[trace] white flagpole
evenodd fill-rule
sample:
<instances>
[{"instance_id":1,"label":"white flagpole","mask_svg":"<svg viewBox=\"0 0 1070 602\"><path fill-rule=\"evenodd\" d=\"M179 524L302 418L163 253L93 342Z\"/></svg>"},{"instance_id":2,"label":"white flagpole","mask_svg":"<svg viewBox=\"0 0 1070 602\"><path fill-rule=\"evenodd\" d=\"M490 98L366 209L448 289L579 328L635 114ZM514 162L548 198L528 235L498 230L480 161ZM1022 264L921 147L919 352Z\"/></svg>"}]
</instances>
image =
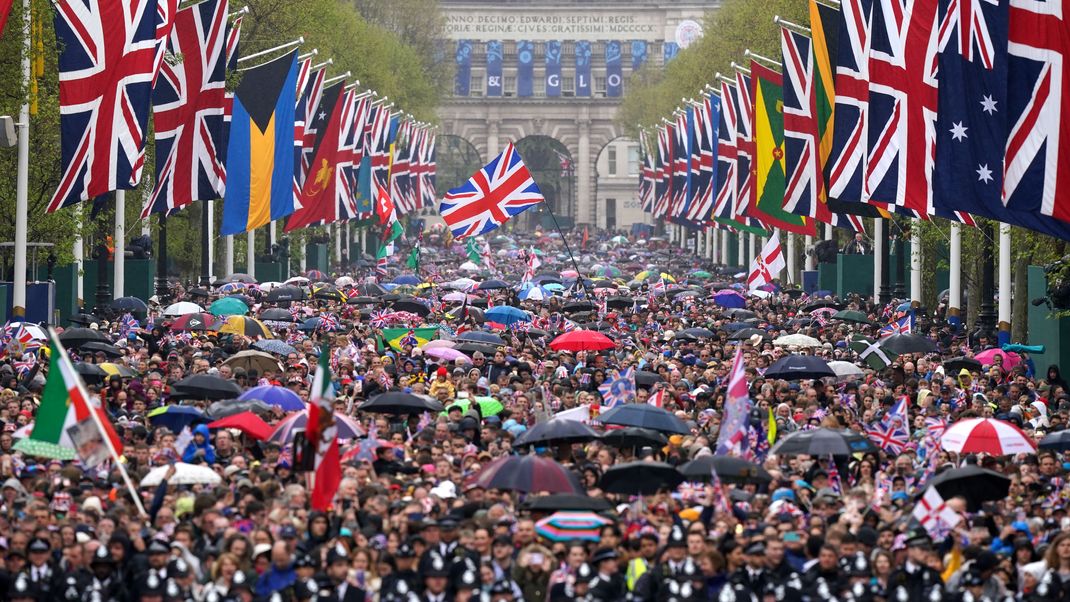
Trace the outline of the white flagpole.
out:
<instances>
[{"instance_id":1,"label":"white flagpole","mask_svg":"<svg viewBox=\"0 0 1070 602\"><path fill-rule=\"evenodd\" d=\"M961 224L957 222L951 222L950 239L950 259L949 278L948 321L957 327L961 310L962 241L961 230Z\"/></svg>"},{"instance_id":2,"label":"white flagpole","mask_svg":"<svg viewBox=\"0 0 1070 602\"><path fill-rule=\"evenodd\" d=\"M113 298L120 298L124 296L125 280L125 202L126 190L115 190L115 213L113 243Z\"/></svg>"},{"instance_id":3,"label":"white flagpole","mask_svg":"<svg viewBox=\"0 0 1070 602\"><path fill-rule=\"evenodd\" d=\"M1001 223L999 226L998 269L998 340L999 344L1009 343L1011 316L1012 311L1011 302L1012 286L1011 277L1011 229L1009 224Z\"/></svg>"},{"instance_id":4,"label":"white flagpole","mask_svg":"<svg viewBox=\"0 0 1070 602\"><path fill-rule=\"evenodd\" d=\"M29 97L31 65L31 43L30 0L23 0L23 14L24 40L22 62L22 74L23 90L27 91L27 96L20 108L18 130L14 255L13 298L12 296L13 315L18 318L25 317L26 307L27 240L28 234L28 176L29 154Z\"/></svg>"},{"instance_id":5,"label":"white flagpole","mask_svg":"<svg viewBox=\"0 0 1070 602\"><path fill-rule=\"evenodd\" d=\"M911 301L917 306L921 304L922 288L922 252L920 234L920 220L914 217L910 233L911 240L910 275L910 289Z\"/></svg>"},{"instance_id":6,"label":"white flagpole","mask_svg":"<svg viewBox=\"0 0 1070 602\"><path fill-rule=\"evenodd\" d=\"M255 279L255 231L250 229L247 233L247 267L247 274Z\"/></svg>"},{"instance_id":7,"label":"white flagpole","mask_svg":"<svg viewBox=\"0 0 1070 602\"><path fill-rule=\"evenodd\" d=\"M245 62L253 59L296 46L298 46L304 43L304 37L302 36L296 40L271 48L255 53L238 58L236 62L240 63Z\"/></svg>"}]
</instances>

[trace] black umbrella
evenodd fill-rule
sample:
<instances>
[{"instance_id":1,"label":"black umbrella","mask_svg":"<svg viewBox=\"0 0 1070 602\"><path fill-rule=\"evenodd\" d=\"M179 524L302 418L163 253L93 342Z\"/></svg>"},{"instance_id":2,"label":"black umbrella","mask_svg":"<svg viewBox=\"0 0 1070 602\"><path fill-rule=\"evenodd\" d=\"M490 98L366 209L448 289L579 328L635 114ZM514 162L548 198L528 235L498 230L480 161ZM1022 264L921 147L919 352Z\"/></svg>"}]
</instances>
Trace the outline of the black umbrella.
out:
<instances>
[{"instance_id":1,"label":"black umbrella","mask_svg":"<svg viewBox=\"0 0 1070 602\"><path fill-rule=\"evenodd\" d=\"M1045 435L1038 444L1038 448L1043 449L1048 449L1061 452L1070 451L1070 430L1065 429Z\"/></svg>"},{"instance_id":2,"label":"black umbrella","mask_svg":"<svg viewBox=\"0 0 1070 602\"><path fill-rule=\"evenodd\" d=\"M74 362L74 369L85 381L92 383L100 382L107 374L104 370L97 365L85 362Z\"/></svg>"},{"instance_id":3,"label":"black umbrella","mask_svg":"<svg viewBox=\"0 0 1070 602\"><path fill-rule=\"evenodd\" d=\"M207 298L210 297L210 292L206 289L197 287L189 290L187 294L191 297Z\"/></svg>"},{"instance_id":4,"label":"black umbrella","mask_svg":"<svg viewBox=\"0 0 1070 602\"><path fill-rule=\"evenodd\" d=\"M808 313L814 310L827 307L836 309L838 311L842 309L842 305L831 300L825 299L821 299L809 303L801 307L800 312Z\"/></svg>"},{"instance_id":5,"label":"black umbrella","mask_svg":"<svg viewBox=\"0 0 1070 602\"><path fill-rule=\"evenodd\" d=\"M270 308L261 312L259 318L263 321L286 322L294 322L294 317L288 310L280 308Z\"/></svg>"},{"instance_id":6,"label":"black umbrella","mask_svg":"<svg viewBox=\"0 0 1070 602\"><path fill-rule=\"evenodd\" d=\"M353 288L357 295L376 297L380 297L388 292L378 284L374 283L362 283L357 285Z\"/></svg>"},{"instance_id":7,"label":"black umbrella","mask_svg":"<svg viewBox=\"0 0 1070 602\"><path fill-rule=\"evenodd\" d=\"M879 341L879 345L883 348L887 349L901 355L908 353L929 353L938 351L936 343L926 337L914 334L907 333L905 334L895 334L885 337Z\"/></svg>"},{"instance_id":8,"label":"black umbrella","mask_svg":"<svg viewBox=\"0 0 1070 602\"><path fill-rule=\"evenodd\" d=\"M730 340L749 340L753 335L758 335L765 339L769 338L768 332L755 328L747 327L736 331L727 337Z\"/></svg>"},{"instance_id":9,"label":"black umbrella","mask_svg":"<svg viewBox=\"0 0 1070 602\"><path fill-rule=\"evenodd\" d=\"M856 453L877 452L878 450L869 439L850 430L836 430L824 427L811 430L798 431L787 436L775 444L769 452L773 454L796 455L800 454L815 455L829 455L845 456Z\"/></svg>"},{"instance_id":10,"label":"black umbrella","mask_svg":"<svg viewBox=\"0 0 1070 602\"><path fill-rule=\"evenodd\" d=\"M293 286L282 286L269 291L266 296L266 301L274 303L294 301L304 300L309 298L305 289Z\"/></svg>"},{"instance_id":11,"label":"black umbrella","mask_svg":"<svg viewBox=\"0 0 1070 602\"><path fill-rule=\"evenodd\" d=\"M609 424L639 427L672 434L690 434L690 429L686 423L664 409L649 404L624 404L610 410L601 415L599 419L603 424Z\"/></svg>"},{"instance_id":12,"label":"black umbrella","mask_svg":"<svg viewBox=\"0 0 1070 602\"><path fill-rule=\"evenodd\" d=\"M87 327L91 324L99 324L103 321L94 315L83 313L79 313L73 315L68 319L70 323L82 325Z\"/></svg>"},{"instance_id":13,"label":"black umbrella","mask_svg":"<svg viewBox=\"0 0 1070 602\"><path fill-rule=\"evenodd\" d=\"M647 371L635 371L635 381L637 386L646 387L650 387L658 383L665 382L663 377L658 373Z\"/></svg>"},{"instance_id":14,"label":"black umbrella","mask_svg":"<svg viewBox=\"0 0 1070 602\"><path fill-rule=\"evenodd\" d=\"M314 290L313 298L317 299L333 301L345 301L346 297L335 285L327 285Z\"/></svg>"},{"instance_id":15,"label":"black umbrella","mask_svg":"<svg viewBox=\"0 0 1070 602\"><path fill-rule=\"evenodd\" d=\"M1011 480L1003 474L971 464L962 467L950 469L938 474L929 481L929 485L935 488L945 500L958 496L964 497L967 503L967 512L976 512L981 510L983 502L1001 500L1007 497Z\"/></svg>"},{"instance_id":16,"label":"black umbrella","mask_svg":"<svg viewBox=\"0 0 1070 602\"><path fill-rule=\"evenodd\" d=\"M772 482L772 476L758 464L734 456L705 454L681 466L678 470L690 480L708 482L715 471L721 482L740 484L753 483L759 484Z\"/></svg>"},{"instance_id":17,"label":"black umbrella","mask_svg":"<svg viewBox=\"0 0 1070 602\"><path fill-rule=\"evenodd\" d=\"M553 494L538 496L528 496L522 505L523 508L533 512L555 512L561 510L600 512L611 509L611 504L603 498L595 498L584 495L566 494Z\"/></svg>"},{"instance_id":18,"label":"black umbrella","mask_svg":"<svg viewBox=\"0 0 1070 602\"><path fill-rule=\"evenodd\" d=\"M739 308L733 308L724 312L725 315L735 320L743 320L756 317L755 311Z\"/></svg>"},{"instance_id":19,"label":"black umbrella","mask_svg":"<svg viewBox=\"0 0 1070 602\"><path fill-rule=\"evenodd\" d=\"M676 338L685 338L700 339L715 338L717 335L712 331L706 328L700 327L694 327L679 331L676 335Z\"/></svg>"},{"instance_id":20,"label":"black umbrella","mask_svg":"<svg viewBox=\"0 0 1070 602\"><path fill-rule=\"evenodd\" d=\"M815 356L801 355L790 355L781 358L772 364L766 371L764 375L765 379L773 379L796 380L815 379L827 377L836 377L835 373L825 361Z\"/></svg>"},{"instance_id":21,"label":"black umbrella","mask_svg":"<svg viewBox=\"0 0 1070 602\"><path fill-rule=\"evenodd\" d=\"M745 322L733 322L722 325L721 330L728 332L737 332L737 331L753 327L751 323Z\"/></svg>"},{"instance_id":22,"label":"black umbrella","mask_svg":"<svg viewBox=\"0 0 1070 602\"><path fill-rule=\"evenodd\" d=\"M509 288L509 284L502 280L496 279L491 279L481 282L477 288L477 290L493 290Z\"/></svg>"},{"instance_id":23,"label":"black umbrella","mask_svg":"<svg viewBox=\"0 0 1070 602\"><path fill-rule=\"evenodd\" d=\"M588 442L599 438L599 434L586 425L577 421L559 418L540 423L520 435L513 444L516 447L531 445Z\"/></svg>"},{"instance_id":24,"label":"black umbrella","mask_svg":"<svg viewBox=\"0 0 1070 602\"><path fill-rule=\"evenodd\" d=\"M612 467L603 474L600 483L600 487L604 492L631 495L652 495L663 489L674 489L686 478L672 466L661 462L637 461L617 465Z\"/></svg>"},{"instance_id":25,"label":"black umbrella","mask_svg":"<svg viewBox=\"0 0 1070 602\"><path fill-rule=\"evenodd\" d=\"M347 300L347 304L354 305L373 305L379 303L379 299L373 297L360 295L362 296L358 296L352 297Z\"/></svg>"},{"instance_id":26,"label":"black umbrella","mask_svg":"<svg viewBox=\"0 0 1070 602\"><path fill-rule=\"evenodd\" d=\"M943 366L946 374L956 374L964 368L972 372L980 372L982 369L982 363L975 359L966 357L956 357L944 361Z\"/></svg>"},{"instance_id":27,"label":"black umbrella","mask_svg":"<svg viewBox=\"0 0 1070 602\"><path fill-rule=\"evenodd\" d=\"M122 312L139 313L143 315L147 314L148 308L146 303L142 300L135 297L128 296L114 299L110 305L111 309Z\"/></svg>"},{"instance_id":28,"label":"black umbrella","mask_svg":"<svg viewBox=\"0 0 1070 602\"><path fill-rule=\"evenodd\" d=\"M665 445L668 441L666 436L656 431L637 427L624 427L626 428L615 429L607 431L602 437L603 442L618 448L624 448L648 446L654 446L659 447Z\"/></svg>"},{"instance_id":29,"label":"black umbrella","mask_svg":"<svg viewBox=\"0 0 1070 602\"><path fill-rule=\"evenodd\" d=\"M463 341L455 345L454 349L469 354L479 351L485 355L492 355L497 352L497 347L489 344L470 341Z\"/></svg>"},{"instance_id":30,"label":"black umbrella","mask_svg":"<svg viewBox=\"0 0 1070 602\"><path fill-rule=\"evenodd\" d=\"M225 282L239 282L248 284L258 282L255 278L247 274L243 273L236 273L229 276L225 279Z\"/></svg>"},{"instance_id":31,"label":"black umbrella","mask_svg":"<svg viewBox=\"0 0 1070 602\"><path fill-rule=\"evenodd\" d=\"M79 349L83 351L89 351L94 353L101 352L105 354L106 356L115 358L120 357L124 354L114 346L110 344L100 341L92 341L82 345Z\"/></svg>"},{"instance_id":32,"label":"black umbrella","mask_svg":"<svg viewBox=\"0 0 1070 602\"><path fill-rule=\"evenodd\" d=\"M425 304L410 297L411 298L404 298L394 302L391 306L395 311L403 311L419 315L419 316L424 317L430 314L430 308Z\"/></svg>"},{"instance_id":33,"label":"black umbrella","mask_svg":"<svg viewBox=\"0 0 1070 602\"><path fill-rule=\"evenodd\" d=\"M193 374L173 384L171 396L172 399L210 399L217 400L234 398L241 395L242 389L236 382L212 375L206 374Z\"/></svg>"},{"instance_id":34,"label":"black umbrella","mask_svg":"<svg viewBox=\"0 0 1070 602\"><path fill-rule=\"evenodd\" d=\"M457 337L457 341L462 342L474 342L497 346L504 345L505 343L501 337L493 333L481 331L468 331Z\"/></svg>"},{"instance_id":35,"label":"black umbrella","mask_svg":"<svg viewBox=\"0 0 1070 602\"><path fill-rule=\"evenodd\" d=\"M397 415L405 415L422 414L423 412L438 413L443 411L443 405L436 400L428 397L401 392L392 391L378 395L361 404L358 409L362 411L377 413Z\"/></svg>"},{"instance_id":36,"label":"black umbrella","mask_svg":"<svg viewBox=\"0 0 1070 602\"><path fill-rule=\"evenodd\" d=\"M606 300L607 307L615 309L629 309L633 307L634 303L634 299L630 297L618 296L610 297Z\"/></svg>"},{"instance_id":37,"label":"black umbrella","mask_svg":"<svg viewBox=\"0 0 1070 602\"><path fill-rule=\"evenodd\" d=\"M66 330L58 336L60 341L65 347L72 348L78 348L86 343L95 341L107 343L111 343L108 337L99 331L88 328L72 328Z\"/></svg>"}]
</instances>

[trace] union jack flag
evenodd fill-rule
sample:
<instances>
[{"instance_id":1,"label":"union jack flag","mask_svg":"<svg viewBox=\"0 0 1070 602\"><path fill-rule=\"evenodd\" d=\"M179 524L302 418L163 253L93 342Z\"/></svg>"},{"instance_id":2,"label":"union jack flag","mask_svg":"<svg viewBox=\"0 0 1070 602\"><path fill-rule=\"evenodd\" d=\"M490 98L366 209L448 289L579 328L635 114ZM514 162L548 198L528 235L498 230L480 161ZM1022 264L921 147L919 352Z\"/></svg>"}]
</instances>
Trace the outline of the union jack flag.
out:
<instances>
[{"instance_id":1,"label":"union jack flag","mask_svg":"<svg viewBox=\"0 0 1070 602\"><path fill-rule=\"evenodd\" d=\"M688 221L699 223L706 223L712 218L714 195L715 154L718 141L718 125L720 117L720 99L711 95L705 95L702 104L695 108L695 127L697 138L697 186L687 216Z\"/></svg>"},{"instance_id":2,"label":"union jack flag","mask_svg":"<svg viewBox=\"0 0 1070 602\"><path fill-rule=\"evenodd\" d=\"M418 174L419 180L420 202L421 207L433 207L437 198L435 183L436 179L436 135L433 131L425 129L423 141L423 153Z\"/></svg>"},{"instance_id":3,"label":"union jack flag","mask_svg":"<svg viewBox=\"0 0 1070 602\"><path fill-rule=\"evenodd\" d=\"M168 43L172 55L184 57L179 63L163 62L160 73L161 77L153 92L153 107L156 147L156 181L152 192L142 210L142 219L153 213L170 213L197 201L206 201L222 197L225 193L226 173L225 165L227 100L226 96L227 0L209 0L178 12Z\"/></svg>"},{"instance_id":4,"label":"union jack flag","mask_svg":"<svg viewBox=\"0 0 1070 602\"><path fill-rule=\"evenodd\" d=\"M440 213L453 234L457 239L483 234L501 226L510 218L530 208L544 200L538 186L511 142L502 153L470 178L467 183L448 192L439 207Z\"/></svg>"},{"instance_id":5,"label":"union jack flag","mask_svg":"<svg viewBox=\"0 0 1070 602\"><path fill-rule=\"evenodd\" d=\"M144 148L158 46L157 27L162 35L171 28L161 21L168 18L166 7L161 9L159 0L132 0L121 2L89 1L56 3L55 34L61 51L58 61L63 176L47 207L48 212L97 197L118 189L132 189L139 184L144 163Z\"/></svg>"},{"instance_id":6,"label":"union jack flag","mask_svg":"<svg viewBox=\"0 0 1070 602\"><path fill-rule=\"evenodd\" d=\"M419 342L415 335L415 331L411 329L399 340L399 346L402 347L408 346L413 347L419 347Z\"/></svg>"},{"instance_id":7,"label":"union jack flag","mask_svg":"<svg viewBox=\"0 0 1070 602\"><path fill-rule=\"evenodd\" d=\"M390 168L390 194L395 203L398 215L404 215L415 210L409 184L410 149L412 132L412 121L405 120L399 126L396 142L393 149L393 158Z\"/></svg>"},{"instance_id":8,"label":"union jack flag","mask_svg":"<svg viewBox=\"0 0 1070 602\"><path fill-rule=\"evenodd\" d=\"M653 154L649 150L649 144L645 130L640 130L640 140L641 164L642 170L639 189L639 199L642 210L649 213L653 213L654 185L655 171Z\"/></svg>"},{"instance_id":9,"label":"union jack flag","mask_svg":"<svg viewBox=\"0 0 1070 602\"><path fill-rule=\"evenodd\" d=\"M902 453L909 441L909 435L905 399L900 399L880 421L865 430L871 441L890 455L896 455Z\"/></svg>"},{"instance_id":10,"label":"union jack flag","mask_svg":"<svg viewBox=\"0 0 1070 602\"><path fill-rule=\"evenodd\" d=\"M828 481L829 487L838 494L842 495L843 491L842 482L834 456L831 454L828 455Z\"/></svg>"},{"instance_id":11,"label":"union jack flag","mask_svg":"<svg viewBox=\"0 0 1070 602\"><path fill-rule=\"evenodd\" d=\"M391 322L392 312L389 310L378 310L371 313L369 317L369 324L374 328L385 328Z\"/></svg>"},{"instance_id":12,"label":"union jack flag","mask_svg":"<svg viewBox=\"0 0 1070 602\"><path fill-rule=\"evenodd\" d=\"M613 378L607 380L599 386L599 392L602 396L603 400L603 406L611 409L624 404L633 402L635 398L635 387L634 372L633 368L629 368L623 371L619 371L614 374Z\"/></svg>"},{"instance_id":13,"label":"union jack flag","mask_svg":"<svg viewBox=\"0 0 1070 602\"><path fill-rule=\"evenodd\" d=\"M912 313L882 327L880 331L880 336L884 337L896 334L909 334L913 331L914 323L914 314Z\"/></svg>"},{"instance_id":14,"label":"union jack flag","mask_svg":"<svg viewBox=\"0 0 1070 602\"><path fill-rule=\"evenodd\" d=\"M368 141L369 146L366 154L370 157L372 174L372 187L380 186L385 190L389 190L390 152L390 145L392 141L392 133L394 118L387 107L378 107L374 112L370 125L370 137Z\"/></svg>"},{"instance_id":15,"label":"union jack flag","mask_svg":"<svg viewBox=\"0 0 1070 602\"><path fill-rule=\"evenodd\" d=\"M13 364L14 369L19 377L24 377L36 366L37 360L36 354L32 353L25 353L17 360Z\"/></svg>"},{"instance_id":16,"label":"union jack flag","mask_svg":"<svg viewBox=\"0 0 1070 602\"><path fill-rule=\"evenodd\" d=\"M13 357L19 357L28 352L35 351L41 347L41 341L37 340L23 322L15 322L5 324L0 340L3 344L1 351L8 356Z\"/></svg>"},{"instance_id":17,"label":"union jack flag","mask_svg":"<svg viewBox=\"0 0 1070 602\"><path fill-rule=\"evenodd\" d=\"M330 313L326 313L322 315L321 314L318 329L327 332L338 330L340 325L336 316Z\"/></svg>"},{"instance_id":18,"label":"union jack flag","mask_svg":"<svg viewBox=\"0 0 1070 602\"><path fill-rule=\"evenodd\" d=\"M736 132L738 117L738 105L736 86L721 81L721 107L718 132L717 158L718 162L716 199L714 205L714 217L725 219L732 219L736 213L737 181L736 148Z\"/></svg>"},{"instance_id":19,"label":"union jack flag","mask_svg":"<svg viewBox=\"0 0 1070 602\"><path fill-rule=\"evenodd\" d=\"M124 313L119 320L119 332L120 336L125 338L130 332L139 328L140 324L136 318L129 313Z\"/></svg>"},{"instance_id":20,"label":"union jack flag","mask_svg":"<svg viewBox=\"0 0 1070 602\"><path fill-rule=\"evenodd\" d=\"M661 125L658 129L656 166L655 171L655 183L653 205L653 217L664 217L668 212L671 198L672 154L672 147L668 128Z\"/></svg>"},{"instance_id":21,"label":"union jack flag","mask_svg":"<svg viewBox=\"0 0 1070 602\"><path fill-rule=\"evenodd\" d=\"M752 95L751 78L744 73L737 70L736 77L736 97L738 105L738 114L736 128L737 196L736 214L741 216L746 214L749 208L757 201L757 188L756 184L757 176L754 160L756 145L753 134L755 109Z\"/></svg>"},{"instance_id":22,"label":"union jack flag","mask_svg":"<svg viewBox=\"0 0 1070 602\"><path fill-rule=\"evenodd\" d=\"M840 24L838 32L838 49L836 57L834 127L833 144L828 167L829 196L835 199L868 202L869 196L864 176L866 172L869 91L868 84L872 0L844 0L840 6Z\"/></svg>"}]
</instances>

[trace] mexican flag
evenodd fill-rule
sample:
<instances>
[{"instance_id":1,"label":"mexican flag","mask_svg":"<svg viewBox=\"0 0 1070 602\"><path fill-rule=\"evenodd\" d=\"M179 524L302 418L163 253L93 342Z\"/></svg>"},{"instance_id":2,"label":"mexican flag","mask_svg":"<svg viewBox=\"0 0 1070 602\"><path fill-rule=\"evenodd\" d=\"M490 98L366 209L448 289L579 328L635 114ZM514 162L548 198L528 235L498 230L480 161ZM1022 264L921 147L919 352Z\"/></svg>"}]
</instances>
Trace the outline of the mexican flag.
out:
<instances>
[{"instance_id":1,"label":"mexican flag","mask_svg":"<svg viewBox=\"0 0 1070 602\"><path fill-rule=\"evenodd\" d=\"M99 401L91 398L83 382L54 331L50 330L50 362L48 376L32 432L28 438L20 440L14 448L30 455L65 460L70 460L79 457L92 464L91 460L99 459L106 450L109 456L117 458L123 453L123 447L105 411L99 407ZM94 443L90 434L84 439L76 433L92 433L102 429L102 438ZM97 421L90 414L91 410L97 414Z\"/></svg>"},{"instance_id":2,"label":"mexican flag","mask_svg":"<svg viewBox=\"0 0 1070 602\"><path fill-rule=\"evenodd\" d=\"M315 447L314 480L310 501L313 510L328 511L337 490L342 476L339 447L333 409L334 393L329 365L330 359L330 349L325 346L322 350L310 393L306 431L307 440Z\"/></svg>"}]
</instances>

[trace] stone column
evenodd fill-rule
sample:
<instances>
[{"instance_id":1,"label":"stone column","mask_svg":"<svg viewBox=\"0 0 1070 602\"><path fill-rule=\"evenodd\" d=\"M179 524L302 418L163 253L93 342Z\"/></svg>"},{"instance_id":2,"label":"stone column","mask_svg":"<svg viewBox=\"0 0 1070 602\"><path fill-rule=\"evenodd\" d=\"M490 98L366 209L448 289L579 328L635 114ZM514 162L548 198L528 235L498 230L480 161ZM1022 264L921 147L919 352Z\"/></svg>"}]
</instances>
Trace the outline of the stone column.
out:
<instances>
[{"instance_id":1,"label":"stone column","mask_svg":"<svg viewBox=\"0 0 1070 602\"><path fill-rule=\"evenodd\" d=\"M488 162L496 156L500 152L499 145L499 122L496 120L492 120L488 123L487 146L487 153L486 162Z\"/></svg>"},{"instance_id":2,"label":"stone column","mask_svg":"<svg viewBox=\"0 0 1070 602\"><path fill-rule=\"evenodd\" d=\"M584 118L578 122L579 131L578 146L578 154L576 158L577 170L577 209L575 215L576 223L588 223L592 222L593 199L590 198L591 192L591 179L590 140L590 119Z\"/></svg>"}]
</instances>

